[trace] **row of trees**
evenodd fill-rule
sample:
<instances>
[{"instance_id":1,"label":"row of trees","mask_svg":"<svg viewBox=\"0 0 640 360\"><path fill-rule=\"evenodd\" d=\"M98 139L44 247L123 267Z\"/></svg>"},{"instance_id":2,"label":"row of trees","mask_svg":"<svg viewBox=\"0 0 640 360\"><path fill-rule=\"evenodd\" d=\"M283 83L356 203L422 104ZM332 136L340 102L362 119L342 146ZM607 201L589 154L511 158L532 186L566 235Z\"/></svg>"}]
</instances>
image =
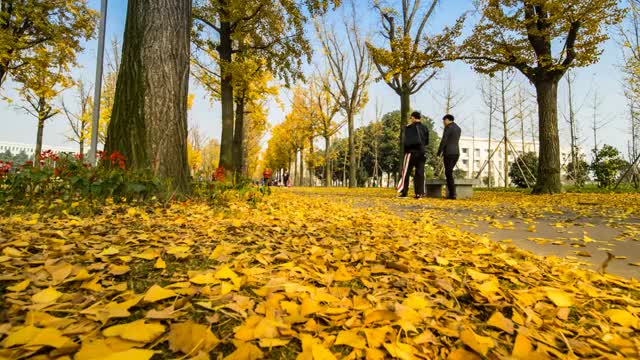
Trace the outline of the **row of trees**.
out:
<instances>
[{"instance_id":1,"label":"row of trees","mask_svg":"<svg viewBox=\"0 0 640 360\"><path fill-rule=\"evenodd\" d=\"M320 15L341 2L334 0L293 1L255 0L240 2L224 0L194 0L166 1L129 1L121 64L105 149L124 153L133 168L151 168L156 175L171 178L176 191L189 192L189 171L187 151L187 106L190 65L194 63L195 75L221 103L222 126L220 165L241 174L246 153L245 114L255 96L263 99L265 92L258 80L266 73L288 85L303 77L302 61L311 57L311 47L304 30L307 14ZM440 0L432 0L425 6L418 0L387 3L373 2L380 15L380 30L384 42L367 42L353 21L345 23L345 41L318 21L316 25L331 76L321 87L329 93L347 120L350 186L355 186L357 166L354 118L367 102L367 85L372 78L370 69L375 66L380 76L400 97L400 123L405 123L411 108L410 95L422 89L448 61L465 60L479 72L491 74L510 69L518 70L535 86L537 98L540 158L535 193L553 193L561 191L557 100L558 83L570 68L587 66L599 60L601 44L607 39L606 27L620 22L625 14L615 0L558 0L538 1L484 0L476 2L481 18L467 39L457 45L465 17L436 34L427 34ZM31 98L39 117L45 119L51 115L51 106L41 99L56 93L54 83L65 84L67 77L58 75L73 62L81 39L91 37L95 15L82 0L51 2L55 8L43 14L41 8L25 1L2 1L3 44L10 44L0 57L3 64L0 81L8 75L15 79L37 79ZM31 32L19 33L21 26L44 23L44 36L36 39ZM24 12L34 11L26 24L12 24L9 32L5 24L24 20L25 16L10 16L17 8ZM200 52L192 57L190 51L192 41ZM74 36L65 36L65 31L75 31Z\"/></svg>"}]
</instances>

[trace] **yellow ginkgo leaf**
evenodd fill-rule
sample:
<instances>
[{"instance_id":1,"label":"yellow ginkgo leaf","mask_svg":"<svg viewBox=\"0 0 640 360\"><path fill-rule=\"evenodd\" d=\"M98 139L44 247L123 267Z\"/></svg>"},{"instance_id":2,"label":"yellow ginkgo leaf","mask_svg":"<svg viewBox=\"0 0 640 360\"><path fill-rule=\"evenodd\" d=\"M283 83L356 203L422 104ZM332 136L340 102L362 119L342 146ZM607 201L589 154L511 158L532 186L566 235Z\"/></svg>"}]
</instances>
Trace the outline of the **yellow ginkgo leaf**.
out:
<instances>
[{"instance_id":1,"label":"yellow ginkgo leaf","mask_svg":"<svg viewBox=\"0 0 640 360\"><path fill-rule=\"evenodd\" d=\"M124 360L122 359L131 360L148 360L152 358L155 353L153 350L137 349L130 349L124 351L107 354L103 357L98 358L95 360Z\"/></svg>"},{"instance_id":2,"label":"yellow ginkgo leaf","mask_svg":"<svg viewBox=\"0 0 640 360\"><path fill-rule=\"evenodd\" d=\"M567 293L559 289L552 288L548 288L546 291L546 295L556 306L561 307L571 307L574 303L573 298Z\"/></svg>"},{"instance_id":3,"label":"yellow ginkgo leaf","mask_svg":"<svg viewBox=\"0 0 640 360\"><path fill-rule=\"evenodd\" d=\"M186 354L196 354L200 351L209 352L215 348L219 342L218 338L213 334L208 326L195 323L190 320L182 323L172 324L170 330L168 338L169 346L172 351L179 351Z\"/></svg>"},{"instance_id":4,"label":"yellow ginkgo leaf","mask_svg":"<svg viewBox=\"0 0 640 360\"><path fill-rule=\"evenodd\" d=\"M109 272L112 274L117 276L125 274L129 272L130 271L130 267L127 265L115 265L113 264L109 266Z\"/></svg>"},{"instance_id":5,"label":"yellow ginkgo leaf","mask_svg":"<svg viewBox=\"0 0 640 360\"><path fill-rule=\"evenodd\" d=\"M289 344L290 340L286 339L278 339L264 338L259 340L259 343L260 347L265 348L269 348L281 346L285 346L285 345Z\"/></svg>"},{"instance_id":6,"label":"yellow ginkgo leaf","mask_svg":"<svg viewBox=\"0 0 640 360\"><path fill-rule=\"evenodd\" d=\"M514 334L514 326L513 322L505 317L501 312L497 311L491 317L487 322L487 325L495 327L504 331L509 334Z\"/></svg>"},{"instance_id":7,"label":"yellow ginkgo leaf","mask_svg":"<svg viewBox=\"0 0 640 360\"><path fill-rule=\"evenodd\" d=\"M530 358L530 354L533 350L533 346L531 342L528 337L520 333L516 337L512 352L512 356L516 359L520 359L525 360Z\"/></svg>"},{"instance_id":8,"label":"yellow ginkgo leaf","mask_svg":"<svg viewBox=\"0 0 640 360\"><path fill-rule=\"evenodd\" d=\"M28 326L10 334L4 341L4 347L9 348L17 345L42 346L50 346L56 348L61 348L71 341L71 339L64 336L60 330L53 328L37 328L33 326Z\"/></svg>"},{"instance_id":9,"label":"yellow ginkgo leaf","mask_svg":"<svg viewBox=\"0 0 640 360\"><path fill-rule=\"evenodd\" d=\"M21 257L25 255L17 249L13 247L5 247L2 251L4 255L8 256L9 257Z\"/></svg>"},{"instance_id":10,"label":"yellow ginkgo leaf","mask_svg":"<svg viewBox=\"0 0 640 360\"><path fill-rule=\"evenodd\" d=\"M625 327L639 329L639 318L628 311L619 309L610 309L605 312L605 315L614 323Z\"/></svg>"},{"instance_id":11,"label":"yellow ginkgo leaf","mask_svg":"<svg viewBox=\"0 0 640 360\"><path fill-rule=\"evenodd\" d=\"M476 354L463 349L456 349L455 351L451 352L447 358L447 360L481 360L482 358Z\"/></svg>"},{"instance_id":12,"label":"yellow ginkgo leaf","mask_svg":"<svg viewBox=\"0 0 640 360\"><path fill-rule=\"evenodd\" d=\"M166 264L164 260L160 257L159 256L154 266L154 268L159 269L164 269L166 268Z\"/></svg>"},{"instance_id":13,"label":"yellow ginkgo leaf","mask_svg":"<svg viewBox=\"0 0 640 360\"><path fill-rule=\"evenodd\" d=\"M59 292L53 287L48 288L43 290L37 293L32 296L32 302L39 304L47 304L55 302L59 298L64 294Z\"/></svg>"},{"instance_id":14,"label":"yellow ginkgo leaf","mask_svg":"<svg viewBox=\"0 0 640 360\"><path fill-rule=\"evenodd\" d=\"M486 356L489 350L495 346L494 340L489 337L481 336L477 334L470 329L466 328L461 332L460 337L461 341L475 351L483 356Z\"/></svg>"},{"instance_id":15,"label":"yellow ginkgo leaf","mask_svg":"<svg viewBox=\"0 0 640 360\"><path fill-rule=\"evenodd\" d=\"M14 292L20 292L25 290L29 285L31 281L30 279L26 279L26 280L12 286L7 287L7 290Z\"/></svg>"},{"instance_id":16,"label":"yellow ginkgo leaf","mask_svg":"<svg viewBox=\"0 0 640 360\"><path fill-rule=\"evenodd\" d=\"M468 274L473 280L480 281L485 281L491 278L491 275L476 271L470 268L466 270Z\"/></svg>"},{"instance_id":17,"label":"yellow ginkgo leaf","mask_svg":"<svg viewBox=\"0 0 640 360\"><path fill-rule=\"evenodd\" d=\"M410 345L398 342L394 343L384 343L384 347L389 353L392 357L404 360L410 360L415 359L414 354L418 351Z\"/></svg>"},{"instance_id":18,"label":"yellow ginkgo leaf","mask_svg":"<svg viewBox=\"0 0 640 360\"><path fill-rule=\"evenodd\" d=\"M145 320L138 320L133 322L125 324L112 326L102 331L102 334L107 337L117 336L123 339L137 342L146 343L153 341L165 331L165 327L161 324L157 323L146 323Z\"/></svg>"},{"instance_id":19,"label":"yellow ginkgo leaf","mask_svg":"<svg viewBox=\"0 0 640 360\"><path fill-rule=\"evenodd\" d=\"M313 343L312 348L313 359L333 360L337 360L335 356L331 353L331 351L321 344L314 344Z\"/></svg>"},{"instance_id":20,"label":"yellow ginkgo leaf","mask_svg":"<svg viewBox=\"0 0 640 360\"><path fill-rule=\"evenodd\" d=\"M143 299L146 302L154 302L169 298L178 296L178 294L172 290L163 288L157 285L153 285L146 293Z\"/></svg>"},{"instance_id":21,"label":"yellow ginkgo leaf","mask_svg":"<svg viewBox=\"0 0 640 360\"><path fill-rule=\"evenodd\" d=\"M335 345L346 345L351 347L355 349L366 349L366 342L364 338L357 334L357 331L351 330L346 331L341 331L339 332L335 341Z\"/></svg>"},{"instance_id":22,"label":"yellow ginkgo leaf","mask_svg":"<svg viewBox=\"0 0 640 360\"><path fill-rule=\"evenodd\" d=\"M223 359L225 360L255 360L262 359L264 356L263 352L257 347L250 343L242 342L244 343L236 344L236 350L228 356Z\"/></svg>"},{"instance_id":23,"label":"yellow ginkgo leaf","mask_svg":"<svg viewBox=\"0 0 640 360\"><path fill-rule=\"evenodd\" d=\"M376 310L368 314L367 314L364 321L365 325L371 324L376 322L393 321L400 319L396 314L397 313L387 310Z\"/></svg>"},{"instance_id":24,"label":"yellow ginkgo leaf","mask_svg":"<svg viewBox=\"0 0 640 360\"><path fill-rule=\"evenodd\" d=\"M112 246L108 248L103 250L101 253L97 254L97 256L109 256L117 254L120 252L120 249L114 246Z\"/></svg>"}]
</instances>

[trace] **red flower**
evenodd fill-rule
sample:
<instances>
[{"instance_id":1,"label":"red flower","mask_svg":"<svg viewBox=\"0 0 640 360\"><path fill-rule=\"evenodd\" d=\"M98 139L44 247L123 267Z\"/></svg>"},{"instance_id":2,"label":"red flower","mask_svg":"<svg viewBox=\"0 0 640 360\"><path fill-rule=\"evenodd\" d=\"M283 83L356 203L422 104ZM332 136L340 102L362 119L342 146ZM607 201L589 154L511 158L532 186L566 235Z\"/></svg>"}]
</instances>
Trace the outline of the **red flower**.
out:
<instances>
[{"instance_id":1,"label":"red flower","mask_svg":"<svg viewBox=\"0 0 640 360\"><path fill-rule=\"evenodd\" d=\"M220 181L220 182L224 181L225 177L225 171L224 167L218 167L214 173L213 174L213 180L216 181Z\"/></svg>"},{"instance_id":2,"label":"red flower","mask_svg":"<svg viewBox=\"0 0 640 360\"><path fill-rule=\"evenodd\" d=\"M78 160L82 160L84 156L83 154L79 153L77 154L76 155L75 153L74 158Z\"/></svg>"},{"instance_id":3,"label":"red flower","mask_svg":"<svg viewBox=\"0 0 640 360\"><path fill-rule=\"evenodd\" d=\"M126 169L125 160L126 162L126 157L118 151L114 151L109 157L109 159L112 165L116 165L120 167L120 168L124 170Z\"/></svg>"}]
</instances>

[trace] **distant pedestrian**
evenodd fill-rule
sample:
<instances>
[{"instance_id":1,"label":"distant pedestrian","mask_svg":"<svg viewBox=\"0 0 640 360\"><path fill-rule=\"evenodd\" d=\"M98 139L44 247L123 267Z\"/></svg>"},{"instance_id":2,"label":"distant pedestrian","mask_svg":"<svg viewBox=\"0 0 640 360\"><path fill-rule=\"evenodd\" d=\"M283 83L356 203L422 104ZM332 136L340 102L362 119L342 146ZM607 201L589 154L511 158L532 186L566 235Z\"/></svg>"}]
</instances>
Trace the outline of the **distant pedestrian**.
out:
<instances>
[{"instance_id":1,"label":"distant pedestrian","mask_svg":"<svg viewBox=\"0 0 640 360\"><path fill-rule=\"evenodd\" d=\"M263 173L263 177L264 185L266 186L270 186L271 177L272 175L272 171L270 168L266 168Z\"/></svg>"},{"instance_id":2,"label":"distant pedestrian","mask_svg":"<svg viewBox=\"0 0 640 360\"><path fill-rule=\"evenodd\" d=\"M288 171L285 171L283 178L284 182L284 187L288 187L289 185L289 181L290 175Z\"/></svg>"},{"instance_id":3,"label":"distant pedestrian","mask_svg":"<svg viewBox=\"0 0 640 360\"><path fill-rule=\"evenodd\" d=\"M455 123L455 119L453 115L448 114L443 117L444 129L443 135L440 144L437 155L439 156L443 156L443 160L447 185L447 199L456 199L456 192L453 171L460 156L459 141L461 134L461 128Z\"/></svg>"},{"instance_id":4,"label":"distant pedestrian","mask_svg":"<svg viewBox=\"0 0 640 360\"><path fill-rule=\"evenodd\" d=\"M424 191L425 181L424 174L426 159L426 147L429 142L429 131L421 122L422 115L418 112L411 113L411 123L405 127L404 136L404 156L403 169L401 179L396 190L400 193L399 198L407 198L411 172L415 168L414 184L415 198L418 199L424 196Z\"/></svg>"}]
</instances>

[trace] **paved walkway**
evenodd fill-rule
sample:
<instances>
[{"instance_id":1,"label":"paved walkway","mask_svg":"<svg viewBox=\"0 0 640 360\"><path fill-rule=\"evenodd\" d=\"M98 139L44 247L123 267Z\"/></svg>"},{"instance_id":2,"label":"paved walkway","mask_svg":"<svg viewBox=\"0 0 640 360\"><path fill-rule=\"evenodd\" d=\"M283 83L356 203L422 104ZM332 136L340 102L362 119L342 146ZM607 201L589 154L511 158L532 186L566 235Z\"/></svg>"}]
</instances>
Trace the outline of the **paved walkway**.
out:
<instances>
[{"instance_id":1,"label":"paved walkway","mask_svg":"<svg viewBox=\"0 0 640 360\"><path fill-rule=\"evenodd\" d=\"M395 199L391 191L380 190L333 190L329 192L319 189L313 196L335 196L337 191L343 200L359 207L372 207L379 211L388 211L407 219L416 220L426 217L433 219L437 222L461 229L509 245L516 246L541 256L556 256L600 272L604 266L607 273L629 278L640 278L640 267L631 264L640 264L640 216L621 215L616 207L604 209L588 202L589 195L580 195L586 202L579 203L578 210L554 204L546 206L510 202L512 199L505 195L504 202L496 201L491 202L485 201L484 197L496 195L479 194L472 200L449 201L437 199ZM309 194L308 188L304 193Z\"/></svg>"}]
</instances>

